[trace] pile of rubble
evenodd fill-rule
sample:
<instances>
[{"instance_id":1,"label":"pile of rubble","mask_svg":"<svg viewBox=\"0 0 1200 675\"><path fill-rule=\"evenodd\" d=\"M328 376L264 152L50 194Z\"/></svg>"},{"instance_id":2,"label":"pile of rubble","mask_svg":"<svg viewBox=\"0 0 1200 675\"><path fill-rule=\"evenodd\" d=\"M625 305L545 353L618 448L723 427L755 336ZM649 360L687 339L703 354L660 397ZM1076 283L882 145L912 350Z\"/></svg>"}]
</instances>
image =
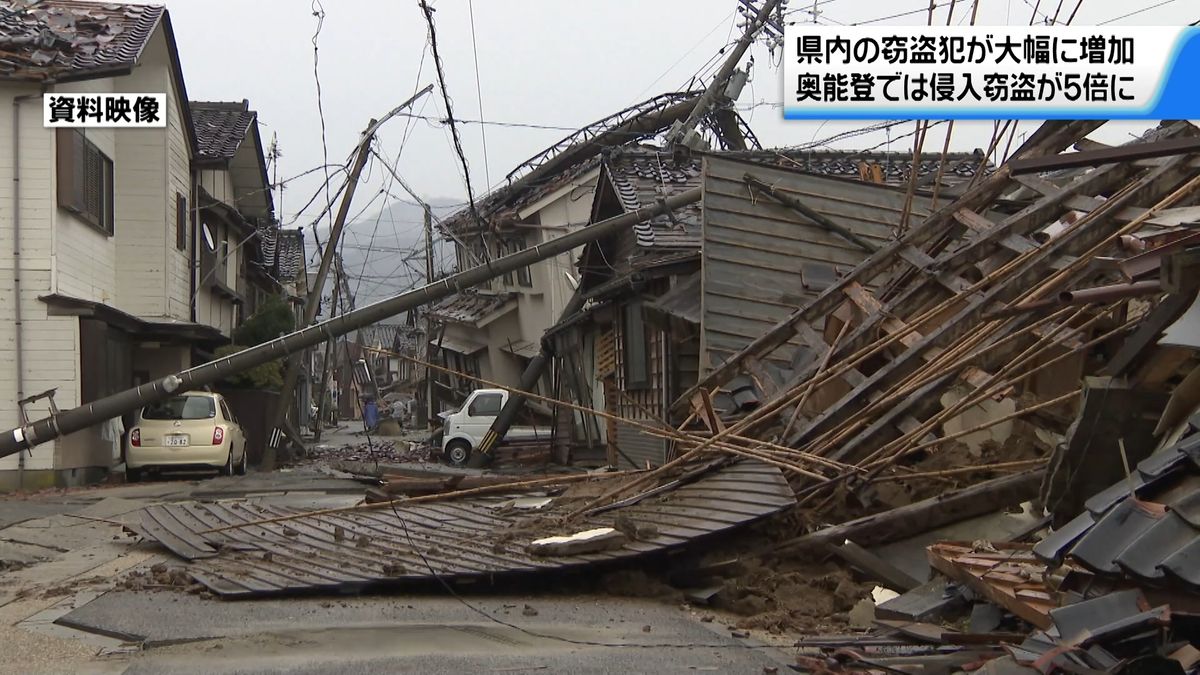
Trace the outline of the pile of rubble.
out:
<instances>
[{"instance_id":1,"label":"pile of rubble","mask_svg":"<svg viewBox=\"0 0 1200 675\"><path fill-rule=\"evenodd\" d=\"M1050 122L1029 136L1010 162L975 177L959 194L896 232L894 238L709 372L671 407L678 424L642 418L613 420L671 443L672 459L657 468L620 472L504 477L395 476L364 505L314 513L245 504L176 505L145 512L131 527L188 560L197 580L223 598L317 590L344 592L392 588L416 581L486 579L605 567L652 569L665 553L691 552L670 565L695 572L680 585L688 599L747 616L741 626L785 632L840 631L800 640L798 662L802 669L919 672L964 670L1125 671L1139 666L1194 671L1200 654L1189 646L1200 589L1200 434L1200 231L1198 129L1186 122L1166 123L1129 146L1101 147L1085 138L1100 122ZM845 237L845 227L807 209L799 196L747 179L744 189L779 206L777 215ZM336 449L348 459L396 462L405 452L387 445Z\"/></svg>"},{"instance_id":2,"label":"pile of rubble","mask_svg":"<svg viewBox=\"0 0 1200 675\"><path fill-rule=\"evenodd\" d=\"M310 452L314 458L330 462L383 463L424 462L430 460L430 451L428 447L415 442L405 441L384 440L376 437L360 443L335 445L318 445Z\"/></svg>"}]
</instances>

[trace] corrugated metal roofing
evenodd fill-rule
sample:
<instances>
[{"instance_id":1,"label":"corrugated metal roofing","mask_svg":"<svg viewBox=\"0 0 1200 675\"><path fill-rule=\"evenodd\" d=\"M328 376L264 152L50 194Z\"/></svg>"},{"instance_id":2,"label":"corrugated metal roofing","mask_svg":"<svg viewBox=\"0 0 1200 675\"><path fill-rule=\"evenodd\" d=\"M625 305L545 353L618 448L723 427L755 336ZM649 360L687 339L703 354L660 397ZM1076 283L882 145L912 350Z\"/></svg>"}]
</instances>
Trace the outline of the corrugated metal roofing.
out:
<instances>
[{"instance_id":1,"label":"corrugated metal roofing","mask_svg":"<svg viewBox=\"0 0 1200 675\"><path fill-rule=\"evenodd\" d=\"M117 70L134 66L164 14L165 6L118 3L101 3L76 0L44 0L40 2L7 2L0 6L0 79L27 80L37 81L83 75L91 71Z\"/></svg>"},{"instance_id":2,"label":"corrugated metal roofing","mask_svg":"<svg viewBox=\"0 0 1200 675\"><path fill-rule=\"evenodd\" d=\"M794 504L793 493L779 469L757 462L742 462L714 471L674 490L580 520L562 532L531 532L523 528L522 514L498 507L512 495L417 504L307 517L207 534L203 530L295 513L288 509L249 501L195 502L145 507L130 528L191 562L187 570L204 585L225 598L313 591L360 592L431 580L434 573L446 581L478 579L632 561L638 557L675 548L749 524ZM613 525L618 515L631 519L640 529L653 524L654 535L630 540L618 549L595 553L549 557L530 555L524 547L535 538Z\"/></svg>"},{"instance_id":3,"label":"corrugated metal roofing","mask_svg":"<svg viewBox=\"0 0 1200 675\"><path fill-rule=\"evenodd\" d=\"M1129 479L1121 481L1089 498L1084 512L1039 543L1033 551L1047 561L1073 560L1096 573L1113 576L1126 575L1143 582L1200 588L1200 433L1194 433L1182 441L1143 460Z\"/></svg>"},{"instance_id":4,"label":"corrugated metal roofing","mask_svg":"<svg viewBox=\"0 0 1200 675\"><path fill-rule=\"evenodd\" d=\"M712 155L705 157L704 196L700 204L704 214L703 247L703 328L701 365L716 365L807 303L868 257L868 252L759 192L752 193L742 178L748 173L790 196L877 246L888 243L900 221L906 194L902 190L871 183L826 177ZM786 347L771 354L779 366L789 365L802 341L797 337ZM912 208L913 222L917 222L931 211L931 198L915 195Z\"/></svg>"}]
</instances>

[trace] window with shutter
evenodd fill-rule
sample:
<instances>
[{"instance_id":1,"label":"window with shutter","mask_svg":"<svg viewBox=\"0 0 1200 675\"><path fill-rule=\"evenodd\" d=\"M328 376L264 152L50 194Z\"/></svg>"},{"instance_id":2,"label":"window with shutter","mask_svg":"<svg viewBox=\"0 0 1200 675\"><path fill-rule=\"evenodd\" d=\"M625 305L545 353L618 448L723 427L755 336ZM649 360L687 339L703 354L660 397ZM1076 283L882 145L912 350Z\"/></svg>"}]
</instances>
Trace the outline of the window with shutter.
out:
<instances>
[{"instance_id":1,"label":"window with shutter","mask_svg":"<svg viewBox=\"0 0 1200 675\"><path fill-rule=\"evenodd\" d=\"M57 129L57 201L60 206L70 211L89 224L108 235L114 234L113 162L78 129Z\"/></svg>"}]
</instances>

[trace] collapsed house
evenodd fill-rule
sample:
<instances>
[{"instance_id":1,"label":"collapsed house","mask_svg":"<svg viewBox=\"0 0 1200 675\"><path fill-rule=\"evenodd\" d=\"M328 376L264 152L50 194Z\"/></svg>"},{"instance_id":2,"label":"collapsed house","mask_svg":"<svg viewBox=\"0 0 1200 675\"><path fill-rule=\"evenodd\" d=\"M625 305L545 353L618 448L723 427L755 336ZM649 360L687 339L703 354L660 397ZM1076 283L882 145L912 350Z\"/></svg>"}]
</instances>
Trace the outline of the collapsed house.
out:
<instances>
[{"instance_id":1,"label":"collapsed house","mask_svg":"<svg viewBox=\"0 0 1200 675\"><path fill-rule=\"evenodd\" d=\"M652 147L620 147L606 156L593 204L592 222L637 209L693 187L704 187L701 202L652 219L638 227L591 244L583 252L580 263L581 288L589 302L579 316L567 317L550 331L571 400L627 419L666 420L670 403L695 386L699 378L801 304L812 299L892 237L901 220L906 192L883 181L863 181L863 176L900 176L896 156L763 151L709 154L680 160ZM659 466L670 457L670 442L609 419L606 424L577 424L574 441L602 439L610 465ZM801 216L746 185L746 176L797 196L823 217L837 219L849 233L849 239ZM937 166L916 167L925 179L956 184L985 166L977 157L952 156L940 180ZM716 402L717 410L730 411L758 398L745 378ZM911 200L916 218L930 213L932 200L925 194ZM772 356L780 368L788 368L798 356L789 347ZM688 415L669 418L677 427Z\"/></svg>"}]
</instances>

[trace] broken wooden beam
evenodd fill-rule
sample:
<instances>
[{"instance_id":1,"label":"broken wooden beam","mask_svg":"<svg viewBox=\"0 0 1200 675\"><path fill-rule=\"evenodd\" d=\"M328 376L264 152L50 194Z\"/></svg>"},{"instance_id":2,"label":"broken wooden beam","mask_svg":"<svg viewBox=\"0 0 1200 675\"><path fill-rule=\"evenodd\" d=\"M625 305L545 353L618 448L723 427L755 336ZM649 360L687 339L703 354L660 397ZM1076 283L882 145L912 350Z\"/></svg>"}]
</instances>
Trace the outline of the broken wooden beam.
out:
<instances>
[{"instance_id":1,"label":"broken wooden beam","mask_svg":"<svg viewBox=\"0 0 1200 675\"><path fill-rule=\"evenodd\" d=\"M1200 152L1200 137L1184 137L1145 143L1139 143L1108 148L1032 158L1011 160L1010 165L1014 175L1054 171L1063 169L1129 162L1136 160Z\"/></svg>"},{"instance_id":2,"label":"broken wooden beam","mask_svg":"<svg viewBox=\"0 0 1200 675\"><path fill-rule=\"evenodd\" d=\"M868 547L911 537L953 523L1000 510L1037 497L1043 474L1040 469L982 482L959 491L943 494L911 504L822 529L778 544L773 550L777 553L791 553L839 544L849 539Z\"/></svg>"}]
</instances>

